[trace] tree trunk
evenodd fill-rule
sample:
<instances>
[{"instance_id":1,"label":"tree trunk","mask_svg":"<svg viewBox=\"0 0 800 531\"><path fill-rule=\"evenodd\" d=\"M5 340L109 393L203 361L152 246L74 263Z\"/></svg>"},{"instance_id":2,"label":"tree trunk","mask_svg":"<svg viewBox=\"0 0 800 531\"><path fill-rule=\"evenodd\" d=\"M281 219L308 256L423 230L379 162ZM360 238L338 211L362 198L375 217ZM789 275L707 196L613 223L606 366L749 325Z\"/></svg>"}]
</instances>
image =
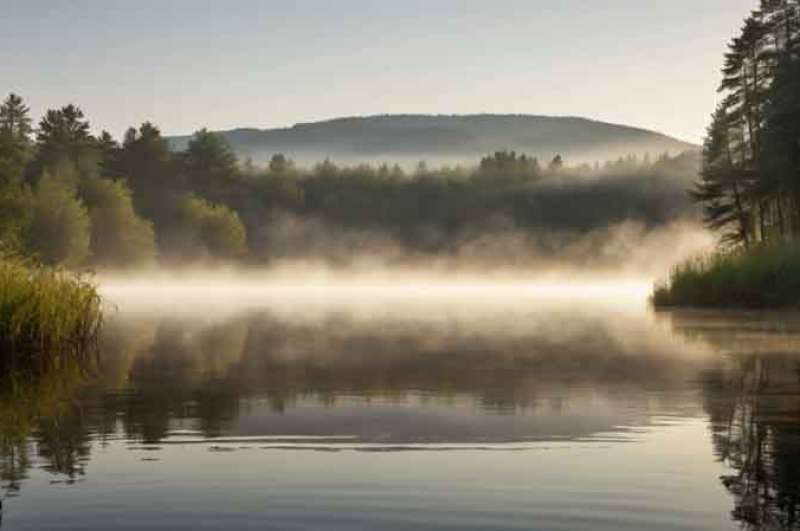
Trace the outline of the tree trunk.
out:
<instances>
[{"instance_id":1,"label":"tree trunk","mask_svg":"<svg viewBox=\"0 0 800 531\"><path fill-rule=\"evenodd\" d=\"M732 187L734 194L735 203L737 211L737 217L739 221L740 232L743 236L743 242L746 249L750 247L750 237L749 228L747 225L746 216L743 207L736 179L732 180Z\"/></svg>"}]
</instances>

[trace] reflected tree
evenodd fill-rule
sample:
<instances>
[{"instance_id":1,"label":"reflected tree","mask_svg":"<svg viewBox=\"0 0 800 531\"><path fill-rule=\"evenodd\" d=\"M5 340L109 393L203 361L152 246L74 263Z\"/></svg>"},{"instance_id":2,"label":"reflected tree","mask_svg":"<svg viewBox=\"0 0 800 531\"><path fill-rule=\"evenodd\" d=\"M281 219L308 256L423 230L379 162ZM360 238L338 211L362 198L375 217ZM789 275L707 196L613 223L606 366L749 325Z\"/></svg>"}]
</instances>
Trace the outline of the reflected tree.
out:
<instances>
[{"instance_id":1,"label":"reflected tree","mask_svg":"<svg viewBox=\"0 0 800 531\"><path fill-rule=\"evenodd\" d=\"M733 518L746 529L800 529L800 397L800 361L794 355L778 356L733 356L726 359L724 365L708 377L706 384L706 402L711 421L713 443L717 457L732 471L721 478L722 483L734 498Z\"/></svg>"}]
</instances>

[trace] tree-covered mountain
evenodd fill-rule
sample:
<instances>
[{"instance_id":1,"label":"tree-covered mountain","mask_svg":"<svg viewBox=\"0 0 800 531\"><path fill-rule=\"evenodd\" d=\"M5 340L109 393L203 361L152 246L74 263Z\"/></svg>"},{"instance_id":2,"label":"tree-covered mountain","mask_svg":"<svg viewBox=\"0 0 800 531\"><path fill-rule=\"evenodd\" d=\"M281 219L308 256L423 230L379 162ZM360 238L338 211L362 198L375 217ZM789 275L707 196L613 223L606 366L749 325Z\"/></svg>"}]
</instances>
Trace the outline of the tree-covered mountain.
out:
<instances>
[{"instance_id":1,"label":"tree-covered mountain","mask_svg":"<svg viewBox=\"0 0 800 531\"><path fill-rule=\"evenodd\" d=\"M460 116L440 115L389 115L341 118L318 122L298 124L288 128L264 129L243 128L219 132L241 158L251 157L256 164L266 162L274 153L284 153L303 166L327 159L342 163L379 162L413 164L422 160L432 165L470 163L487 153L499 150L512 150L528 153L546 161L559 154L571 162L585 162L604 161L622 156L669 153L674 154L698 147L653 131L573 117L480 114ZM174 150L185 149L191 137L179 136L169 139Z\"/></svg>"}]
</instances>

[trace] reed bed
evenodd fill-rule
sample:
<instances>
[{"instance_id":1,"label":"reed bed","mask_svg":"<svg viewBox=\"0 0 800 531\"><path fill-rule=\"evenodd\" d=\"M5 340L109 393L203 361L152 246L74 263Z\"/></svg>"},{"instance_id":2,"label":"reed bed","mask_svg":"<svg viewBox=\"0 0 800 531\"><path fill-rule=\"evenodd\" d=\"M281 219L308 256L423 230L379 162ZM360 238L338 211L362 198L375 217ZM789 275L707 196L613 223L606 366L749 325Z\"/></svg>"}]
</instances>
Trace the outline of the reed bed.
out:
<instances>
[{"instance_id":1,"label":"reed bed","mask_svg":"<svg viewBox=\"0 0 800 531\"><path fill-rule=\"evenodd\" d=\"M666 280L657 284L653 290L652 301L656 307L680 306L730 308L800 308L800 244L788 244L761 246L750 250L721 251L693 258L675 267Z\"/></svg>"},{"instance_id":2,"label":"reed bed","mask_svg":"<svg viewBox=\"0 0 800 531\"><path fill-rule=\"evenodd\" d=\"M41 373L77 362L82 363L90 361L97 352L97 341L102 319L102 309L101 300L93 283L83 276L57 269L31 264L15 259L1 259L0 264L0 374L12 375L20 371Z\"/></svg>"}]
</instances>

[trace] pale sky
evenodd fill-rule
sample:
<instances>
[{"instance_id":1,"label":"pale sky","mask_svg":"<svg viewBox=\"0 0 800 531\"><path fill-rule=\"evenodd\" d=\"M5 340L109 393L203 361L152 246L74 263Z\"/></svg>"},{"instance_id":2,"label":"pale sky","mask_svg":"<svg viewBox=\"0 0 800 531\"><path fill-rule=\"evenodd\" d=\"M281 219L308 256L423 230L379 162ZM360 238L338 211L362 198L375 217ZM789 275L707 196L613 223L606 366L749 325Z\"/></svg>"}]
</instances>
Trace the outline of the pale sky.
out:
<instances>
[{"instance_id":1,"label":"pale sky","mask_svg":"<svg viewBox=\"0 0 800 531\"><path fill-rule=\"evenodd\" d=\"M129 126L151 119L167 134L187 134L199 128L274 127L341 116L406 113L470 114L475 113L517 113L580 116L652 129L698 143L717 99L715 90L725 47L757 0L380 0L0 0L0 93L16 92L25 97L37 118L45 108L75 103L82 107L96 130L107 129L117 137Z\"/></svg>"}]
</instances>

